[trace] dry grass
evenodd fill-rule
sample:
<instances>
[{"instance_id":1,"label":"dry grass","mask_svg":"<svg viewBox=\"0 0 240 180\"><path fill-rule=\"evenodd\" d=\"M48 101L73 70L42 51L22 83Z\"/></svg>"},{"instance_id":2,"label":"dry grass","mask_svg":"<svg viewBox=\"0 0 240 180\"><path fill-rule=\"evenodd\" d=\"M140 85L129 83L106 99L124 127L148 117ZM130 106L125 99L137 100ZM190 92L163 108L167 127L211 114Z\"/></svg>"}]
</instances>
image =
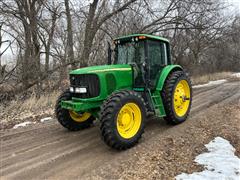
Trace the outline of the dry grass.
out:
<instances>
[{"instance_id":1,"label":"dry grass","mask_svg":"<svg viewBox=\"0 0 240 180\"><path fill-rule=\"evenodd\" d=\"M27 110L34 111L43 110L41 109L49 108L53 107L55 103L58 96L59 96L59 92L53 92L53 93L46 95L42 95L39 99L33 94L32 93L31 97L26 100L22 102L21 100L16 100L11 102L9 106L5 108L6 112L8 110L14 109L18 111L23 111Z\"/></svg>"},{"instance_id":2,"label":"dry grass","mask_svg":"<svg viewBox=\"0 0 240 180\"><path fill-rule=\"evenodd\" d=\"M219 73L208 74L200 76L197 76L191 77L192 84L194 85L199 84L204 84L210 82L208 81L213 81L222 79L226 79L230 77L232 77L230 76L234 73L230 72L217 72Z\"/></svg>"},{"instance_id":3,"label":"dry grass","mask_svg":"<svg viewBox=\"0 0 240 180\"><path fill-rule=\"evenodd\" d=\"M53 92L53 93L46 95L41 96L38 100L35 96L33 96L25 101L24 102L21 106L22 109L36 110L43 109L47 107L54 107L56 101L59 95L59 92Z\"/></svg>"},{"instance_id":4,"label":"dry grass","mask_svg":"<svg viewBox=\"0 0 240 180\"><path fill-rule=\"evenodd\" d=\"M42 95L38 100L34 94L33 93L31 97L24 101L20 100L11 101L8 106L4 107L0 107L1 108L0 117L0 129L12 127L15 124L23 122L27 120L34 121L38 121L43 117L48 116L52 116L54 111L54 107L57 99L60 93L60 92L56 91L52 93L47 95Z\"/></svg>"}]
</instances>

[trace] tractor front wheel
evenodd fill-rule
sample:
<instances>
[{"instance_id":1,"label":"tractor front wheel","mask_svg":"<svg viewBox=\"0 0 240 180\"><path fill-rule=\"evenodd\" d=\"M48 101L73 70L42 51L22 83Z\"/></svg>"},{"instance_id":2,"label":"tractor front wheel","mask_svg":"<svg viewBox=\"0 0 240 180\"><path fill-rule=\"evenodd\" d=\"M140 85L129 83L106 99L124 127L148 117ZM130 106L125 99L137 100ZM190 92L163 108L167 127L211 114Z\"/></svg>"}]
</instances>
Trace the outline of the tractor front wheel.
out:
<instances>
[{"instance_id":1,"label":"tractor front wheel","mask_svg":"<svg viewBox=\"0 0 240 180\"><path fill-rule=\"evenodd\" d=\"M144 101L140 95L136 92L127 90L123 90L112 94L104 103L101 109L100 116L100 121L101 125L100 127L102 136L105 143L109 146L115 149L121 150L129 148L135 145L139 140L144 132L144 128L146 116L146 111Z\"/></svg>"},{"instance_id":2,"label":"tractor front wheel","mask_svg":"<svg viewBox=\"0 0 240 180\"><path fill-rule=\"evenodd\" d=\"M80 114L74 111L69 110L61 108L61 101L64 100L71 100L72 97L70 92L69 91L65 91L65 92L61 94L56 103L55 110L56 117L59 123L64 127L71 131L77 131L86 128L90 127L93 124L94 118L90 113L86 112Z\"/></svg>"}]
</instances>

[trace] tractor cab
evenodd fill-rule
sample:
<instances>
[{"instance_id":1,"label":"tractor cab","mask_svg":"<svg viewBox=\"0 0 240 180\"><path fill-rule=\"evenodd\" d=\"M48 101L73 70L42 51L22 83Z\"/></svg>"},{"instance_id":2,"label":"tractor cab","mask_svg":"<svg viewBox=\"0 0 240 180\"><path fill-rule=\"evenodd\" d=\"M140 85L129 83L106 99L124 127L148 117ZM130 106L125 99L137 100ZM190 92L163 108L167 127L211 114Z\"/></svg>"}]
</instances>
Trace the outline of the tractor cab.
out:
<instances>
[{"instance_id":1,"label":"tractor cab","mask_svg":"<svg viewBox=\"0 0 240 180\"><path fill-rule=\"evenodd\" d=\"M143 34L135 34L127 36L121 37L114 40L115 46L114 52L115 52L113 64L128 64L132 66L134 70L134 87L138 88L143 87L147 84L151 89L156 87L157 83L158 76L159 76L162 69L167 65L171 64L169 42L167 39L155 36Z\"/></svg>"}]
</instances>

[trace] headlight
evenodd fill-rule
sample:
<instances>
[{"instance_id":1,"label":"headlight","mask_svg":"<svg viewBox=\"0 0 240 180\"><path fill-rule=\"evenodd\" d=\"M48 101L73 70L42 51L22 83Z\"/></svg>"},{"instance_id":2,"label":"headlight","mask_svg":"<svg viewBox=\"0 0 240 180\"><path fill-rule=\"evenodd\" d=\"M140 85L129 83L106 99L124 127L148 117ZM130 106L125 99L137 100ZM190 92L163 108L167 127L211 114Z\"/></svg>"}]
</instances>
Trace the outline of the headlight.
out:
<instances>
[{"instance_id":1,"label":"headlight","mask_svg":"<svg viewBox=\"0 0 240 180\"><path fill-rule=\"evenodd\" d=\"M75 88L75 93L87 93L87 88L82 87L80 88Z\"/></svg>"},{"instance_id":2,"label":"headlight","mask_svg":"<svg viewBox=\"0 0 240 180\"><path fill-rule=\"evenodd\" d=\"M72 92L74 92L74 88L72 87L70 87L70 92L74 93Z\"/></svg>"}]
</instances>

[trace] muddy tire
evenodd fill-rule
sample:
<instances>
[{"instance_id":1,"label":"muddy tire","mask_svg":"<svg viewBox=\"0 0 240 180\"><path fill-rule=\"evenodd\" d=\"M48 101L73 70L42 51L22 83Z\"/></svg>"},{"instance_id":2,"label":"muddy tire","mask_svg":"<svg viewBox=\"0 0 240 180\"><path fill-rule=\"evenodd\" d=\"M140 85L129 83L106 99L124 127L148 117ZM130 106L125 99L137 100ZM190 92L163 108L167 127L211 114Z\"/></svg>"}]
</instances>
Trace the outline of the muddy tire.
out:
<instances>
[{"instance_id":1,"label":"muddy tire","mask_svg":"<svg viewBox=\"0 0 240 180\"><path fill-rule=\"evenodd\" d=\"M68 90L64 92L59 96L59 97L56 103L55 110L55 114L58 121L61 125L71 131L76 131L90 127L93 124L94 118L93 116L88 116L90 117L83 121L82 122L74 120L71 116L70 113L72 113L77 114L74 112L70 112L69 110L61 108L61 101L64 100L71 100L71 94Z\"/></svg>"},{"instance_id":2,"label":"muddy tire","mask_svg":"<svg viewBox=\"0 0 240 180\"><path fill-rule=\"evenodd\" d=\"M187 118L189 114L191 106L192 98L192 90L191 83L189 78L184 71L175 71L170 74L166 80L162 91L162 96L165 109L166 113L166 117L163 118L169 123L172 124L178 124L184 122Z\"/></svg>"},{"instance_id":3,"label":"muddy tire","mask_svg":"<svg viewBox=\"0 0 240 180\"><path fill-rule=\"evenodd\" d=\"M101 125L100 128L102 137L104 142L110 147L118 150L122 150L127 149L134 146L138 142L142 135L144 131L146 115L146 111L144 101L142 97L136 92L127 90L117 92L113 93L104 103L101 108L100 115L100 121Z\"/></svg>"}]
</instances>

